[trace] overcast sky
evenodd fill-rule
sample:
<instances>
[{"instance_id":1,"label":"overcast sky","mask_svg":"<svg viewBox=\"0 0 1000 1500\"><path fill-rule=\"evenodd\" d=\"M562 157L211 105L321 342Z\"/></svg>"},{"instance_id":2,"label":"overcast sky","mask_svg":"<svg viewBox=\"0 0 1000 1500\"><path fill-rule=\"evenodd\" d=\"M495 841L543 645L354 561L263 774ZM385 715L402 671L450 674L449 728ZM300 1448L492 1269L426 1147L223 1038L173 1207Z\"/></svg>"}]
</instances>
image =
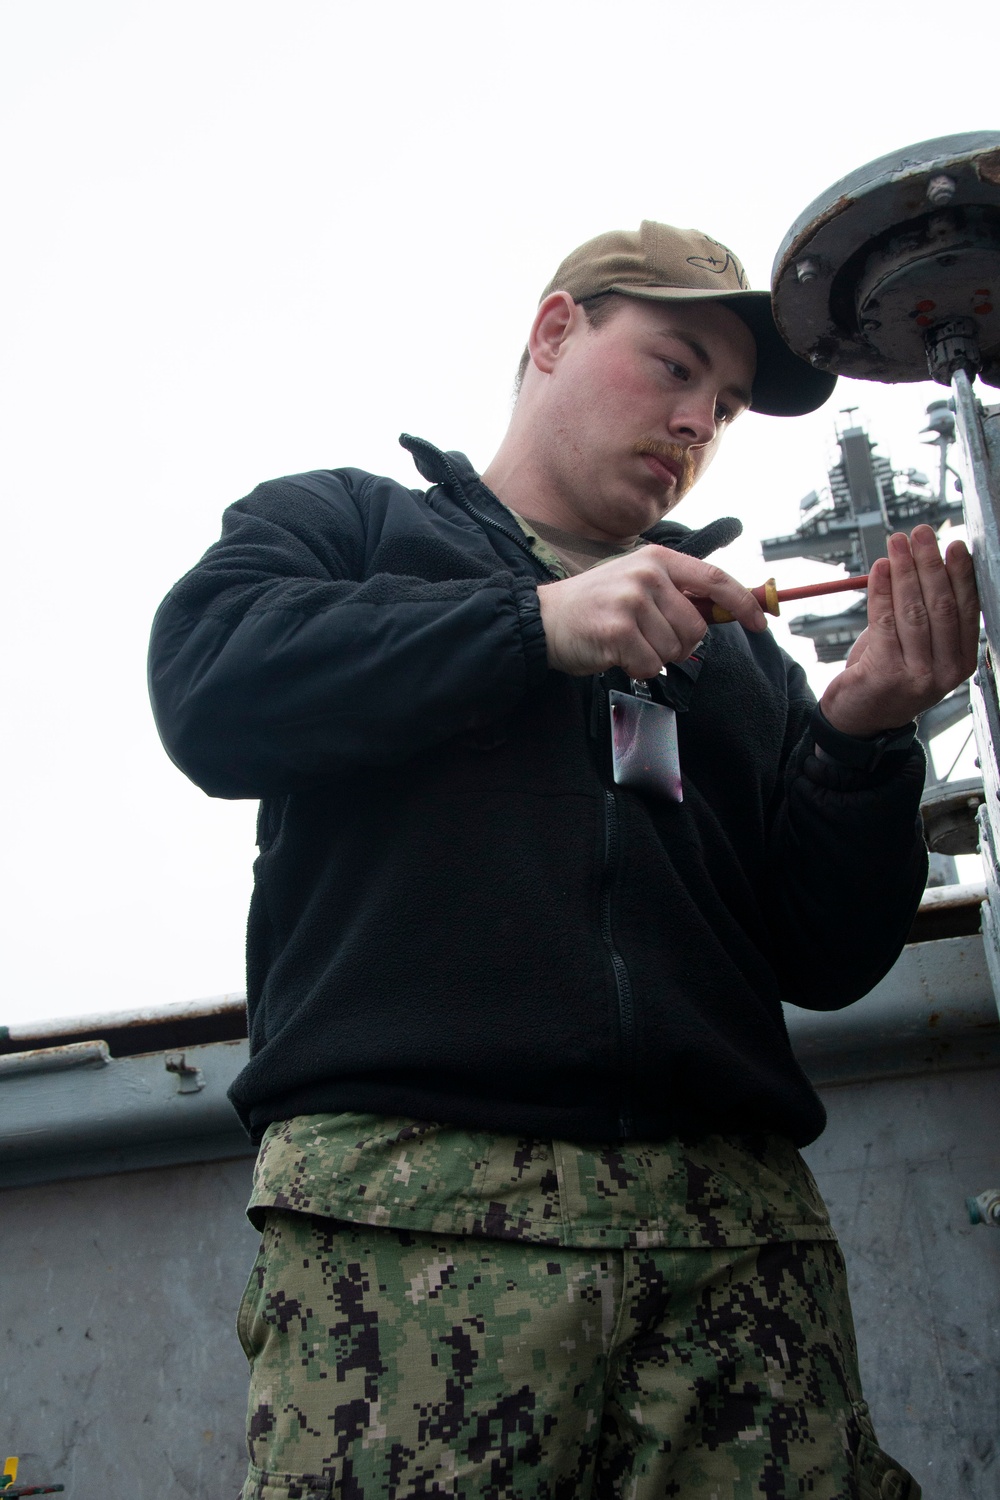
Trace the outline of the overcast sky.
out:
<instances>
[{"instance_id":1,"label":"overcast sky","mask_svg":"<svg viewBox=\"0 0 1000 1500\"><path fill-rule=\"evenodd\" d=\"M833 180L874 157L917 140L990 126L974 89L941 87L940 4L656 3L353 4L247 0L5 0L0 47L4 209L3 470L8 562L4 572L5 981L0 1023L162 1003L243 990L243 933L253 851L253 806L208 800L165 759L150 719L143 667L150 620L161 596L217 535L221 510L266 477L347 463L419 482L395 438L405 428L486 465L506 425L514 370L539 292L566 251L595 233L650 218L703 228L742 256L754 286L767 286L774 253L792 219ZM823 411L797 421L745 416L680 519L739 513L747 536L719 560L750 585L764 580L757 538L796 527L799 497L824 482L839 407L856 404L896 466L930 466L917 434L937 387L844 384ZM947 8L948 35L982 35L985 8L961 0ZM800 582L826 570L790 561L778 581ZM812 646L780 636L809 665Z\"/></svg>"}]
</instances>

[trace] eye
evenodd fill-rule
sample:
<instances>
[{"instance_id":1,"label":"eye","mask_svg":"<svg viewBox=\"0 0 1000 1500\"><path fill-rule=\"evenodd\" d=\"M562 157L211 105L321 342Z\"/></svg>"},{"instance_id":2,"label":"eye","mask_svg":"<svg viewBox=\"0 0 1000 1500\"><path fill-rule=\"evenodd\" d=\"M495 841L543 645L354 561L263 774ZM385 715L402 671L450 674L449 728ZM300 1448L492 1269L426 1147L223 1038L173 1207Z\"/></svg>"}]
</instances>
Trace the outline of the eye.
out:
<instances>
[{"instance_id":1,"label":"eye","mask_svg":"<svg viewBox=\"0 0 1000 1500\"><path fill-rule=\"evenodd\" d=\"M723 424L730 422L734 419L735 414L732 409L721 403L716 406L715 415L716 423Z\"/></svg>"},{"instance_id":2,"label":"eye","mask_svg":"<svg viewBox=\"0 0 1000 1500\"><path fill-rule=\"evenodd\" d=\"M662 358L661 361L670 375L677 379L685 382L690 379L690 371L688 367L681 363L669 358Z\"/></svg>"}]
</instances>

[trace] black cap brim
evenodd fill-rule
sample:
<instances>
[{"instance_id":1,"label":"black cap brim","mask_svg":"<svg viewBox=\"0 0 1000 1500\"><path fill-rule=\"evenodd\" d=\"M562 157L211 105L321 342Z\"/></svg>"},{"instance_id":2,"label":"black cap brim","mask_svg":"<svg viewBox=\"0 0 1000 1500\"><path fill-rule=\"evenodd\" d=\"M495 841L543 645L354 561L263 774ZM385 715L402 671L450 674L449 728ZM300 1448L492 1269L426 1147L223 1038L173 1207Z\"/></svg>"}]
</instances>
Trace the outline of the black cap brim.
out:
<instances>
[{"instance_id":1,"label":"black cap brim","mask_svg":"<svg viewBox=\"0 0 1000 1500\"><path fill-rule=\"evenodd\" d=\"M663 301L718 301L732 308L751 330L757 346L757 366L752 388L750 409L767 415L782 416L804 415L819 408L828 400L836 385L836 376L828 371L816 369L792 351L781 336L774 321L770 293L762 291L714 292L691 288L647 287L618 284L608 289L640 300Z\"/></svg>"}]
</instances>

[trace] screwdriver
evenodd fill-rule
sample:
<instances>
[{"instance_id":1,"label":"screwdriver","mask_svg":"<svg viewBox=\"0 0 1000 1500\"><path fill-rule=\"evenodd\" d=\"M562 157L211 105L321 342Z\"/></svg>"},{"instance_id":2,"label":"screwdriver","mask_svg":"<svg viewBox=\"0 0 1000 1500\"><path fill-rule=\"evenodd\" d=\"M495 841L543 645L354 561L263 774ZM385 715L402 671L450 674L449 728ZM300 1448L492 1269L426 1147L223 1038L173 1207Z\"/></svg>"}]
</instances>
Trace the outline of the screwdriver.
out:
<instances>
[{"instance_id":1,"label":"screwdriver","mask_svg":"<svg viewBox=\"0 0 1000 1500\"><path fill-rule=\"evenodd\" d=\"M780 603L842 592L865 590L868 584L868 574L817 584L778 590L773 577L750 591L765 612L775 616L780 616ZM703 618L710 623L729 623L735 619L734 615L708 598L688 596Z\"/></svg>"}]
</instances>

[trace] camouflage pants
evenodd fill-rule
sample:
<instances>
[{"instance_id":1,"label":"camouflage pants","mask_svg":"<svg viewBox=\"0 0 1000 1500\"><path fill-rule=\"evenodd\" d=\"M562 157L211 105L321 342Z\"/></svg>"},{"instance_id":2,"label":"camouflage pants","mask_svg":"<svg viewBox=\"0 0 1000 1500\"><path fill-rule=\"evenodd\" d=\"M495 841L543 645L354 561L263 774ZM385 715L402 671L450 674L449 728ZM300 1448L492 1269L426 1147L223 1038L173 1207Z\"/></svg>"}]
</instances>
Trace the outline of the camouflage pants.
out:
<instances>
[{"instance_id":1,"label":"camouflage pants","mask_svg":"<svg viewBox=\"0 0 1000 1500\"><path fill-rule=\"evenodd\" d=\"M832 1242L786 1242L735 1250L591 1250L373 1228L271 1210L239 1315L239 1335L252 1369L248 1422L250 1466L242 1500L367 1500L441 1496L495 1500L752 1500L810 1496L815 1500L917 1500L920 1488L878 1448L860 1393L842 1258Z\"/></svg>"}]
</instances>

